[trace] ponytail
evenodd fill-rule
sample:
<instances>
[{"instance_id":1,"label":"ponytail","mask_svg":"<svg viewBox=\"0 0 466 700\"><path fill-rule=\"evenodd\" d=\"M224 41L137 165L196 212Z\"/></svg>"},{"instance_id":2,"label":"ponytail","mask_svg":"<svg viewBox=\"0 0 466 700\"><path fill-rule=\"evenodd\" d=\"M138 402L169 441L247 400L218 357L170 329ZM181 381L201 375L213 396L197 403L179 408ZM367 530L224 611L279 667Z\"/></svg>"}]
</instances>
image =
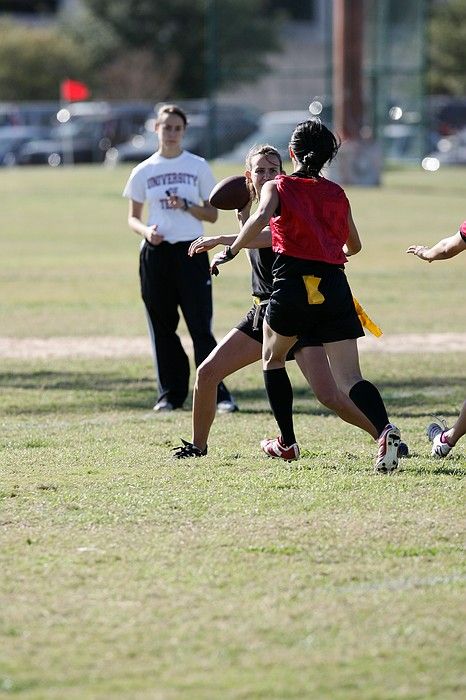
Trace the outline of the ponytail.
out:
<instances>
[{"instance_id":1,"label":"ponytail","mask_svg":"<svg viewBox=\"0 0 466 700\"><path fill-rule=\"evenodd\" d=\"M296 158L301 166L300 171L308 177L318 177L324 165L331 162L339 150L341 143L327 127L318 119L313 119L298 124L292 135L290 143Z\"/></svg>"}]
</instances>

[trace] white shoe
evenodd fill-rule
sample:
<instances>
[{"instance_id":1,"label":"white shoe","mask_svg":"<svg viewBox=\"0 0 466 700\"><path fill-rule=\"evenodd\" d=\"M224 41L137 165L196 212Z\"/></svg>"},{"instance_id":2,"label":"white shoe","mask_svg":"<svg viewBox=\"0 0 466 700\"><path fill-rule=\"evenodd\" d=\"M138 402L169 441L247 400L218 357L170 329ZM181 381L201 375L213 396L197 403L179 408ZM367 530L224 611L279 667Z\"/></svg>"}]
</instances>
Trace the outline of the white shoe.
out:
<instances>
[{"instance_id":1,"label":"white shoe","mask_svg":"<svg viewBox=\"0 0 466 700\"><path fill-rule=\"evenodd\" d=\"M223 414L237 412L239 408L232 399L228 400L221 401L217 403L217 411L219 414Z\"/></svg>"},{"instance_id":2,"label":"white shoe","mask_svg":"<svg viewBox=\"0 0 466 700\"><path fill-rule=\"evenodd\" d=\"M443 458L448 455L452 448L443 436L448 429L447 424L439 418L438 422L434 422L429 425L426 430L427 437L432 443L432 447L431 456L439 458Z\"/></svg>"},{"instance_id":3,"label":"white shoe","mask_svg":"<svg viewBox=\"0 0 466 700\"><path fill-rule=\"evenodd\" d=\"M166 412L173 411L174 409L173 405L165 399L161 399L154 405L153 410L156 412Z\"/></svg>"}]
</instances>

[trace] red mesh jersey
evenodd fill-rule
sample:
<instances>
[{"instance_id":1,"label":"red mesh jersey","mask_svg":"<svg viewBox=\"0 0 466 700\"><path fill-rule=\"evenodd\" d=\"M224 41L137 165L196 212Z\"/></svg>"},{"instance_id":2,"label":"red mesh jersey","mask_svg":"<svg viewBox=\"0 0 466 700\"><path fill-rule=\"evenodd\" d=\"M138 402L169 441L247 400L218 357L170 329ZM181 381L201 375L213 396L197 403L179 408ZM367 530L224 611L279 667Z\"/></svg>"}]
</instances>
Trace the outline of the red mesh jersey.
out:
<instances>
[{"instance_id":1,"label":"red mesh jersey","mask_svg":"<svg viewBox=\"0 0 466 700\"><path fill-rule=\"evenodd\" d=\"M272 218L270 222L272 234L272 247L274 252L298 258L320 261L335 264L344 264L347 260L341 248L347 240L349 233L348 220L349 204L343 189L338 185L324 178L312 179L290 176L279 176L275 179L280 200L280 215Z\"/></svg>"}]
</instances>

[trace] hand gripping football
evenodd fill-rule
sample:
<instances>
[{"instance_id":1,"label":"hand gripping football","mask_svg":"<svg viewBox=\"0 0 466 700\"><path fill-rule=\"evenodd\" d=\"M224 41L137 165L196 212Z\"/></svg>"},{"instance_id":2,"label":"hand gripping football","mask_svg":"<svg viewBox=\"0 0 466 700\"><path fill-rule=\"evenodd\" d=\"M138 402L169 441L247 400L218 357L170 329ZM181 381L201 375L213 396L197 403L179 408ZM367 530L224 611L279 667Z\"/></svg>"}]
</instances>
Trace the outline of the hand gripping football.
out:
<instances>
[{"instance_id":1,"label":"hand gripping football","mask_svg":"<svg viewBox=\"0 0 466 700\"><path fill-rule=\"evenodd\" d=\"M210 204L216 208L224 210L243 209L250 199L250 192L248 188L245 176L230 176L219 182L213 189L210 195L209 200Z\"/></svg>"}]
</instances>

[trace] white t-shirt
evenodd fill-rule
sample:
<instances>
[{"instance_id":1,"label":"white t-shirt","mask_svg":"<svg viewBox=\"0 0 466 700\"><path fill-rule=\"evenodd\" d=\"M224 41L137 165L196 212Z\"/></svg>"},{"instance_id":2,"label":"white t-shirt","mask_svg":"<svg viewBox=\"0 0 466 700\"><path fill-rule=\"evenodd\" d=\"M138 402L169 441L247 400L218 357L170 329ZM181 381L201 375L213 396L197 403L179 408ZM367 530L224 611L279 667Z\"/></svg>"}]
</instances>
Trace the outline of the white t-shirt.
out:
<instances>
[{"instance_id":1,"label":"white t-shirt","mask_svg":"<svg viewBox=\"0 0 466 700\"><path fill-rule=\"evenodd\" d=\"M147 225L157 224L159 233L163 235L166 242L173 243L183 241L191 241L203 234L203 223L182 209L169 209L167 192L185 199L192 203L197 204L207 200L216 182L211 170L206 160L187 151L183 151L180 155L174 158L166 158L156 153L138 165L133 169L123 192L123 196L141 203L147 202L148 208Z\"/></svg>"}]
</instances>

